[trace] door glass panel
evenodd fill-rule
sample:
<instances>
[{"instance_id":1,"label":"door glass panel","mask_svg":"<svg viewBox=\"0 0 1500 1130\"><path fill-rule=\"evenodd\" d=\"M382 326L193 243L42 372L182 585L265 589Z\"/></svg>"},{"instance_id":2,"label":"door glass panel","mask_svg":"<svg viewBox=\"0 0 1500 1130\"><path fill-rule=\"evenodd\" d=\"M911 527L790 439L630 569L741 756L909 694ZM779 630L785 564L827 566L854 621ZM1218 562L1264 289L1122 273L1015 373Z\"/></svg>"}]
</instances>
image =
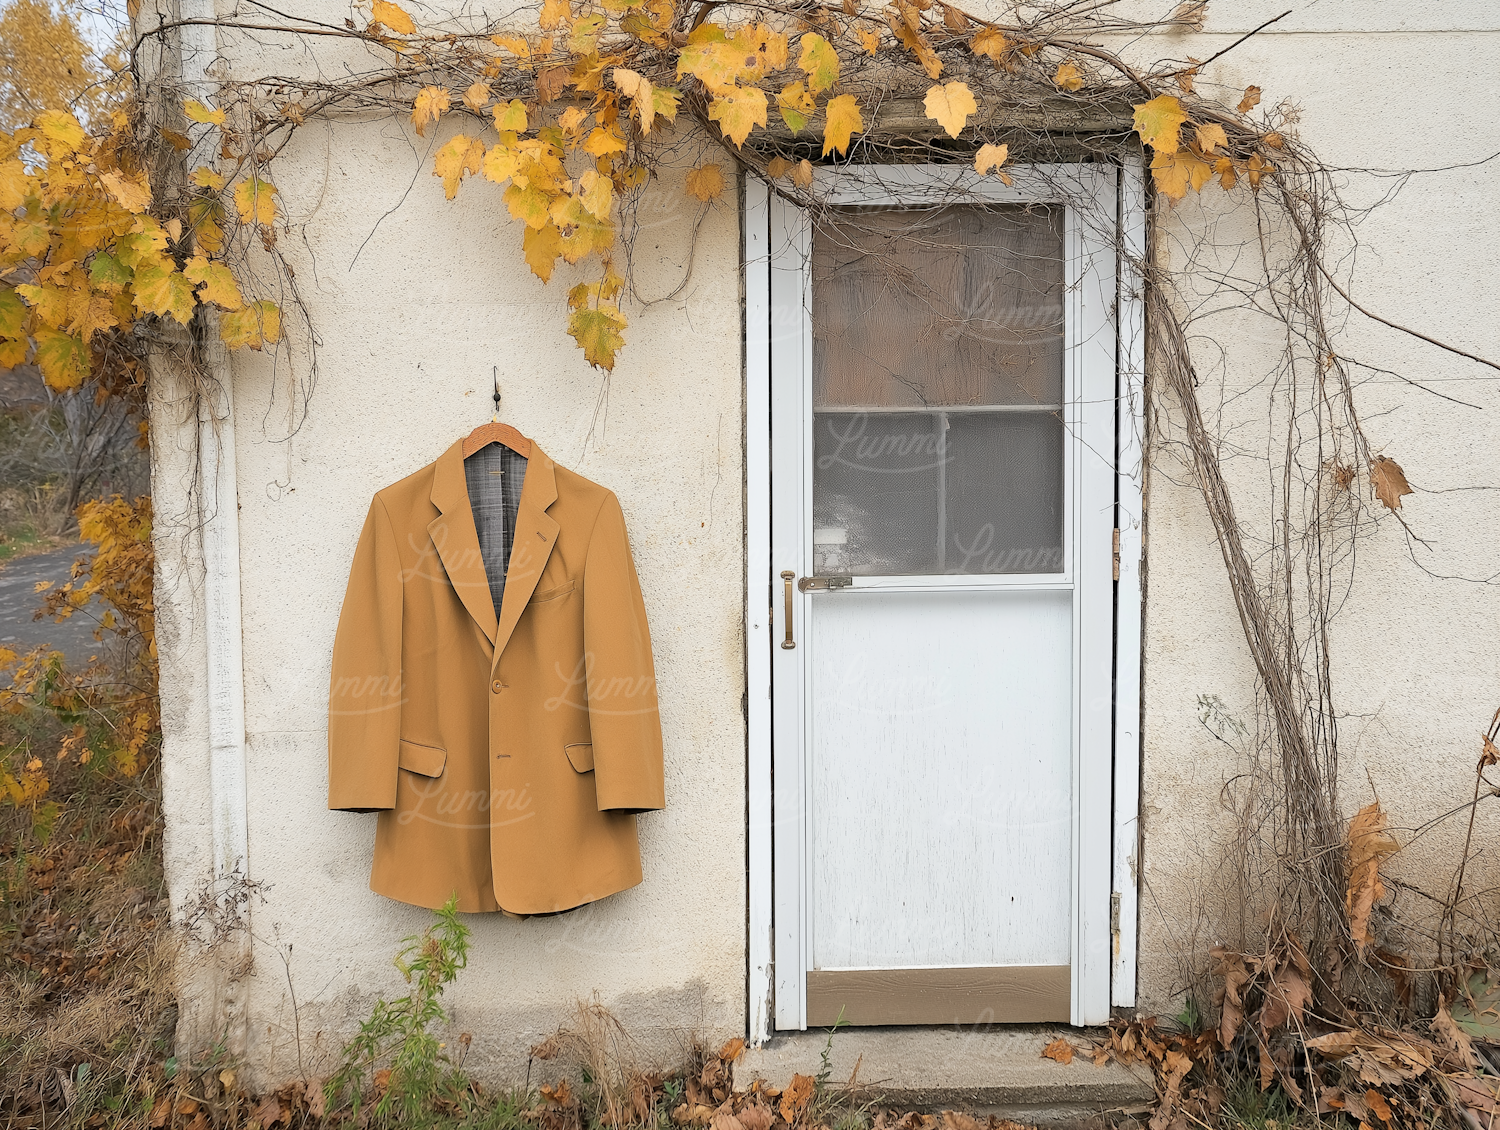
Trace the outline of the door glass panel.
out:
<instances>
[{"instance_id":1,"label":"door glass panel","mask_svg":"<svg viewBox=\"0 0 1500 1130\"><path fill-rule=\"evenodd\" d=\"M930 209L880 208L840 209L815 226L812 269L814 456L814 570L834 575L896 575L1055 572L1062 571L1064 270L1062 209L1022 205L965 206Z\"/></svg>"}]
</instances>

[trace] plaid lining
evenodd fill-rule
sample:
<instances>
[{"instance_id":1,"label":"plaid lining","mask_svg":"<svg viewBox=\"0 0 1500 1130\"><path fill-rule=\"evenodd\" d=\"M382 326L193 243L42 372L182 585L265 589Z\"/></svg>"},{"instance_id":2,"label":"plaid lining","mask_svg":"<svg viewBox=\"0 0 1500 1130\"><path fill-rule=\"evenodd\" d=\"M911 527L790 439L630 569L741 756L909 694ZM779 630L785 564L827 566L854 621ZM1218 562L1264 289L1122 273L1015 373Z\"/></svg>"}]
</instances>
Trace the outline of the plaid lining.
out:
<instances>
[{"instance_id":1,"label":"plaid lining","mask_svg":"<svg viewBox=\"0 0 1500 1130\"><path fill-rule=\"evenodd\" d=\"M500 443L489 443L464 461L465 480L493 604L498 617L502 602L507 569L513 545L517 514L527 463L527 459Z\"/></svg>"}]
</instances>

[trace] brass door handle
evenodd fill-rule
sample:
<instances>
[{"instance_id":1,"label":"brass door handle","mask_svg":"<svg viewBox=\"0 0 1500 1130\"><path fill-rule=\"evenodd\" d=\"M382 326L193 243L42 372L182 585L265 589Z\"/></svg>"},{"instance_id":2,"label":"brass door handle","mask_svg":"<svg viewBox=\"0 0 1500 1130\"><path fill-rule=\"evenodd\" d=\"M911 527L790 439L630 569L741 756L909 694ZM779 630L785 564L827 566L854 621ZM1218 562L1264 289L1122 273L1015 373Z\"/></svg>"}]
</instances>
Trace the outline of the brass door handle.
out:
<instances>
[{"instance_id":1,"label":"brass door handle","mask_svg":"<svg viewBox=\"0 0 1500 1130\"><path fill-rule=\"evenodd\" d=\"M784 605L785 635L781 645L781 649L793 649L797 646L794 639L793 622L793 582L796 574L791 571L782 571L780 575L784 586Z\"/></svg>"}]
</instances>

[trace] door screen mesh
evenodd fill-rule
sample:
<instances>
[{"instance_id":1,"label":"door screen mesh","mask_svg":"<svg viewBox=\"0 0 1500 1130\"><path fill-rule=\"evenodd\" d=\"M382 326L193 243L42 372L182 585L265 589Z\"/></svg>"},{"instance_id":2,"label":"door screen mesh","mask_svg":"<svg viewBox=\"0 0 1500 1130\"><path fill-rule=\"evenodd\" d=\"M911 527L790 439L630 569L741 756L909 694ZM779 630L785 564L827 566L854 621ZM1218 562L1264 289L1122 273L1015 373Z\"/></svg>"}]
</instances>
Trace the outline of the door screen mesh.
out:
<instances>
[{"instance_id":1,"label":"door screen mesh","mask_svg":"<svg viewBox=\"0 0 1500 1130\"><path fill-rule=\"evenodd\" d=\"M1057 572L1063 569L1063 215L1060 209L1020 206L841 209L815 227L812 270L814 453L814 568L819 574L896 575Z\"/></svg>"}]
</instances>

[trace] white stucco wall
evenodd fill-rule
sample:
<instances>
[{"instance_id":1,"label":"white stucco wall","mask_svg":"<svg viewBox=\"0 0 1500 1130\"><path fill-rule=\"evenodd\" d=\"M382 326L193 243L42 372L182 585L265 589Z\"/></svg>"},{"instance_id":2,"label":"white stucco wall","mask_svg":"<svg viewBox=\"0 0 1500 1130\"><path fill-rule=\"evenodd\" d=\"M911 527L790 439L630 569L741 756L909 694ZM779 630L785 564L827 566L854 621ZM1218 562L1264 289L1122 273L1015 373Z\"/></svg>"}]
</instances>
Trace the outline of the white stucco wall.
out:
<instances>
[{"instance_id":1,"label":"white stucco wall","mask_svg":"<svg viewBox=\"0 0 1500 1130\"><path fill-rule=\"evenodd\" d=\"M373 817L326 812L324 734L329 653L350 555L371 493L429 461L488 415L490 367L499 365L506 417L563 464L614 489L627 514L654 635L666 745L668 810L642 818L645 884L581 913L541 920L475 919L471 967L450 996L457 1030L474 1033L470 1066L499 1079L524 1072L527 1047L594 991L640 1036L669 1052L690 1029L713 1037L745 1030L745 880L741 309L737 219L732 190L712 207L692 250L690 281L670 302L626 301L630 343L610 380L589 369L564 333L566 269L546 288L527 271L498 187L473 179L446 205L424 141L400 121L309 126L276 166L289 229L280 238L319 341L313 385L304 328L289 320L292 356L234 358L249 798L254 965L200 976L197 1002L232 998L248 1061L269 1078L289 1074L300 1052L309 1071L353 1029L376 995L401 991L389 956L428 916L367 891ZM1392 520L1358 545L1358 577L1337 618L1333 640L1347 809L1379 793L1397 826L1414 828L1467 798L1478 730L1497 703L1493 639L1500 601L1495 587L1431 576L1490 577L1500 500L1493 487L1498 375L1354 317L1345 352L1480 406L1453 405L1381 373L1362 373L1359 404L1372 442L1400 461L1417 490L1402 512L1433 548L1412 547ZM1208 946L1242 933L1222 786L1244 766L1198 723L1197 695L1214 694L1246 722L1253 717L1254 677L1202 500L1169 443L1154 451L1148 491L1140 1007L1173 1014ZM1500 63L1500 21L1480 2L1420 7L1385 0L1355 8L1310 3L1209 67L1198 87L1261 85L1267 106L1287 97L1304 107L1300 132L1332 166L1395 169L1463 164L1500 150L1500 125L1477 92ZM1357 295L1372 308L1488 356L1500 355L1493 262L1500 247L1500 168L1485 166L1419 176L1361 224ZM169 874L178 906L189 905L208 873L201 623L184 493L194 471L192 434L165 379L155 398ZM1199 325L1204 405L1242 452L1230 466L1247 526L1269 514L1264 366L1269 322L1231 314ZM645 299L671 292L688 268L689 242L679 171L666 170L647 202L661 206L636 244L636 287ZM1260 2L1211 5L1204 33L1150 36L1132 56L1208 57L1282 8ZM1463 830L1450 821L1397 860L1397 873L1440 892ZM1212 190L1167 220L1185 246L1210 229L1225 243L1254 233ZM1371 203L1395 182L1351 171L1341 181L1352 204ZM1492 839L1498 824L1485 812L1478 833ZM249 50L237 65L268 67Z\"/></svg>"}]
</instances>

